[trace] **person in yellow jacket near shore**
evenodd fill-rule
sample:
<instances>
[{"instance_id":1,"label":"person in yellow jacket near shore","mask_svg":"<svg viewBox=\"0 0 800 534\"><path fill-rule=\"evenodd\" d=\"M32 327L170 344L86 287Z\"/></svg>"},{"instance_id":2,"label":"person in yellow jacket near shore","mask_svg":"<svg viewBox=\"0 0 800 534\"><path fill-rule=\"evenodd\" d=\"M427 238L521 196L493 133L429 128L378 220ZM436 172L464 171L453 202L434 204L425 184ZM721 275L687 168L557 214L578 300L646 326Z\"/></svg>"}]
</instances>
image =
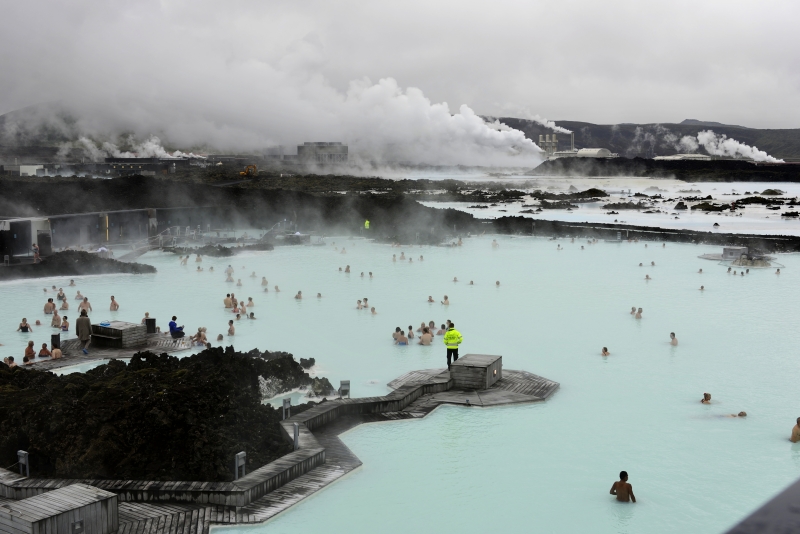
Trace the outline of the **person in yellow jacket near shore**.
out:
<instances>
[{"instance_id":1,"label":"person in yellow jacket near shore","mask_svg":"<svg viewBox=\"0 0 800 534\"><path fill-rule=\"evenodd\" d=\"M458 361L458 349L463 340L462 334L454 328L456 324L452 323L443 337L443 341L447 348L447 358L448 370L450 369L451 363L451 356L453 361Z\"/></svg>"}]
</instances>

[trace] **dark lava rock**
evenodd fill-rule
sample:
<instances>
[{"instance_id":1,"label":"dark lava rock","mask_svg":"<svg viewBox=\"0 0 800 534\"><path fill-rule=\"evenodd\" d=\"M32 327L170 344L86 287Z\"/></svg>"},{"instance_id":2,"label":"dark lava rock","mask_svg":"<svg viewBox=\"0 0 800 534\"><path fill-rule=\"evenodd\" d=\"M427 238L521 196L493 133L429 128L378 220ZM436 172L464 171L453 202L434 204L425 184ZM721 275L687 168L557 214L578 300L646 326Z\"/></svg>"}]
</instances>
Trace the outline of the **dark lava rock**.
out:
<instances>
[{"instance_id":1,"label":"dark lava rock","mask_svg":"<svg viewBox=\"0 0 800 534\"><path fill-rule=\"evenodd\" d=\"M292 451L291 447L280 432L280 411L262 403L260 384L265 379L280 380L285 391L302 386L331 387L327 380L309 377L289 353L239 353L229 348L209 348L200 353L180 359L167 354L137 353L128 365L116 360L86 372L58 376L50 372L0 366L0 465L7 466L16 463L16 450L26 450L30 453L32 475L63 478L232 481L232 459L240 450L247 453L248 472Z\"/></svg>"},{"instance_id":2,"label":"dark lava rock","mask_svg":"<svg viewBox=\"0 0 800 534\"><path fill-rule=\"evenodd\" d=\"M305 369L309 369L315 365L315 358L306 359L304 358L300 358L299 362L301 366Z\"/></svg>"},{"instance_id":3,"label":"dark lava rock","mask_svg":"<svg viewBox=\"0 0 800 534\"><path fill-rule=\"evenodd\" d=\"M674 209L677 210L687 210L688 208L686 204L682 201L680 201L675 205Z\"/></svg>"},{"instance_id":4,"label":"dark lava rock","mask_svg":"<svg viewBox=\"0 0 800 534\"><path fill-rule=\"evenodd\" d=\"M719 211L723 211L731 207L727 205L718 205L708 202L702 202L691 207L692 210L713 211L717 212Z\"/></svg>"},{"instance_id":5,"label":"dark lava rock","mask_svg":"<svg viewBox=\"0 0 800 534\"><path fill-rule=\"evenodd\" d=\"M782 195L785 193L784 192L778 189L766 189L760 194L765 195Z\"/></svg>"},{"instance_id":6,"label":"dark lava rock","mask_svg":"<svg viewBox=\"0 0 800 534\"><path fill-rule=\"evenodd\" d=\"M800 216L800 212L785 212L780 215L783 217L796 217Z\"/></svg>"},{"instance_id":7,"label":"dark lava rock","mask_svg":"<svg viewBox=\"0 0 800 534\"><path fill-rule=\"evenodd\" d=\"M193 254L200 254L201 256L220 257L231 257L236 253L229 247L225 247L221 245L206 245L206 246L195 248L188 251ZM179 248L168 249L175 253L182 254L187 251L185 251Z\"/></svg>"},{"instance_id":8,"label":"dark lava rock","mask_svg":"<svg viewBox=\"0 0 800 534\"><path fill-rule=\"evenodd\" d=\"M579 206L572 204L567 201L561 201L549 202L543 199L540 204L540 209L557 209L578 208Z\"/></svg>"},{"instance_id":9,"label":"dark lava rock","mask_svg":"<svg viewBox=\"0 0 800 534\"><path fill-rule=\"evenodd\" d=\"M627 202L611 203L603 205L603 209L610 209L633 210L646 209L650 206L640 201L636 203L632 202Z\"/></svg>"},{"instance_id":10,"label":"dark lava rock","mask_svg":"<svg viewBox=\"0 0 800 534\"><path fill-rule=\"evenodd\" d=\"M761 197L748 197L736 200L736 205L762 204L764 205L773 204L782 204L783 202L779 200L773 199L768 199Z\"/></svg>"},{"instance_id":11,"label":"dark lava rock","mask_svg":"<svg viewBox=\"0 0 800 534\"><path fill-rule=\"evenodd\" d=\"M157 268L146 264L121 262L114 259L103 258L98 254L94 254L83 251L64 251L52 254L46 257L38 264L17 265L0 269L0 280L8 280L59 276L64 277L83 275L126 273L132 274L155 273Z\"/></svg>"}]
</instances>

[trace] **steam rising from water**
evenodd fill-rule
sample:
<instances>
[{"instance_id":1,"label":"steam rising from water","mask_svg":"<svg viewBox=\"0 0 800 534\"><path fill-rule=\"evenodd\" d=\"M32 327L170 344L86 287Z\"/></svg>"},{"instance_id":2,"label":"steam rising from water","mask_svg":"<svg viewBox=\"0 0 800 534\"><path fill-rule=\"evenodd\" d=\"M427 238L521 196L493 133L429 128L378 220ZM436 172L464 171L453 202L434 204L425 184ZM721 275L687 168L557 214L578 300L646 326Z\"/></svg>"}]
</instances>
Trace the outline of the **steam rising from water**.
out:
<instances>
[{"instance_id":1,"label":"steam rising from water","mask_svg":"<svg viewBox=\"0 0 800 534\"><path fill-rule=\"evenodd\" d=\"M727 157L742 157L749 158L755 161L764 162L783 162L784 160L775 158L763 151L740 142L728 137L724 134L720 135L715 134L711 129L697 133L697 142L704 147L709 154ZM693 139L687 136L681 140L691 144Z\"/></svg>"}]
</instances>

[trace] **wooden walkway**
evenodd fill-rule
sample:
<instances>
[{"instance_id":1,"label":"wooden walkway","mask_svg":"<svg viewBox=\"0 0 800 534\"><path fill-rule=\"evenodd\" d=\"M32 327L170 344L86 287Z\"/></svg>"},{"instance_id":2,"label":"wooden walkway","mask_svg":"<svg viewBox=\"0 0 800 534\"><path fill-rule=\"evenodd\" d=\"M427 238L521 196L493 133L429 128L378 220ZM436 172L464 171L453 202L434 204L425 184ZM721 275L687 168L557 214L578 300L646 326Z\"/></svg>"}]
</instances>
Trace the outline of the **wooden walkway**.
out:
<instances>
[{"instance_id":1,"label":"wooden walkway","mask_svg":"<svg viewBox=\"0 0 800 534\"><path fill-rule=\"evenodd\" d=\"M42 370L54 370L59 368L77 365L97 360L129 358L139 352L148 350L157 353L168 353L191 349L192 345L186 338L176 339L164 334L148 334L146 344L136 347L122 349L101 347L90 345L88 349L89 355L84 355L80 349L80 341L76 339L61 340L61 346L63 357L55 360L49 359L38 361L32 368Z\"/></svg>"},{"instance_id":2,"label":"wooden walkway","mask_svg":"<svg viewBox=\"0 0 800 534\"><path fill-rule=\"evenodd\" d=\"M503 370L503 378L487 390L475 391L454 390L447 369L431 369L410 372L388 383L395 392L383 397L335 400L295 416L285 423L297 420L308 438L301 438L301 449L296 452L303 451L303 439L310 439L314 446L325 448L325 462L242 507L192 502L119 502L119 534L208 534L213 525L253 524L266 521L333 483L359 467L363 464L342 441L340 435L356 426L366 423L421 419L443 404L486 407L518 403L540 402L551 396L560 384L524 371ZM404 397L414 400L395 411L382 412L368 409L337 412L351 406L374 406L383 402L391 402ZM311 423L311 417L322 417L325 413L333 414L327 423ZM113 491L114 481L96 481L99 487ZM10 472L1 473L9 483L20 477ZM16 481L16 486L23 486L32 479ZM406 397L415 391L423 391L421 396ZM210 483L188 482L176 484L201 485ZM220 486L234 486L236 482L216 484ZM127 484L140 484L129 480ZM142 480L141 484L152 484Z\"/></svg>"}]
</instances>

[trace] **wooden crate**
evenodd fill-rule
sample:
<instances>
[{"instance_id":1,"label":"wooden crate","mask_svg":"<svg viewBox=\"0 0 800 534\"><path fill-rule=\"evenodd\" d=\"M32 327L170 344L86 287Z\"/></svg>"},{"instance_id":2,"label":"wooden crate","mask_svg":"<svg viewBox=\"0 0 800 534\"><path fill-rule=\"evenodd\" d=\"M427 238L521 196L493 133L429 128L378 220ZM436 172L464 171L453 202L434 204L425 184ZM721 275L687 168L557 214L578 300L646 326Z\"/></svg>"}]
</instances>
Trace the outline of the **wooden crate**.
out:
<instances>
[{"instance_id":1,"label":"wooden crate","mask_svg":"<svg viewBox=\"0 0 800 534\"><path fill-rule=\"evenodd\" d=\"M117 495L86 484L74 484L62 488L40 494L29 498L16 501L6 501L0 505L0 533L17 534L41 534L60 533L109 534L119 529Z\"/></svg>"},{"instance_id":2,"label":"wooden crate","mask_svg":"<svg viewBox=\"0 0 800 534\"><path fill-rule=\"evenodd\" d=\"M453 387L457 389L470 390L482 390L487 389L502 378L502 356L494 355L467 354L451 364L450 375L454 382Z\"/></svg>"}]
</instances>

